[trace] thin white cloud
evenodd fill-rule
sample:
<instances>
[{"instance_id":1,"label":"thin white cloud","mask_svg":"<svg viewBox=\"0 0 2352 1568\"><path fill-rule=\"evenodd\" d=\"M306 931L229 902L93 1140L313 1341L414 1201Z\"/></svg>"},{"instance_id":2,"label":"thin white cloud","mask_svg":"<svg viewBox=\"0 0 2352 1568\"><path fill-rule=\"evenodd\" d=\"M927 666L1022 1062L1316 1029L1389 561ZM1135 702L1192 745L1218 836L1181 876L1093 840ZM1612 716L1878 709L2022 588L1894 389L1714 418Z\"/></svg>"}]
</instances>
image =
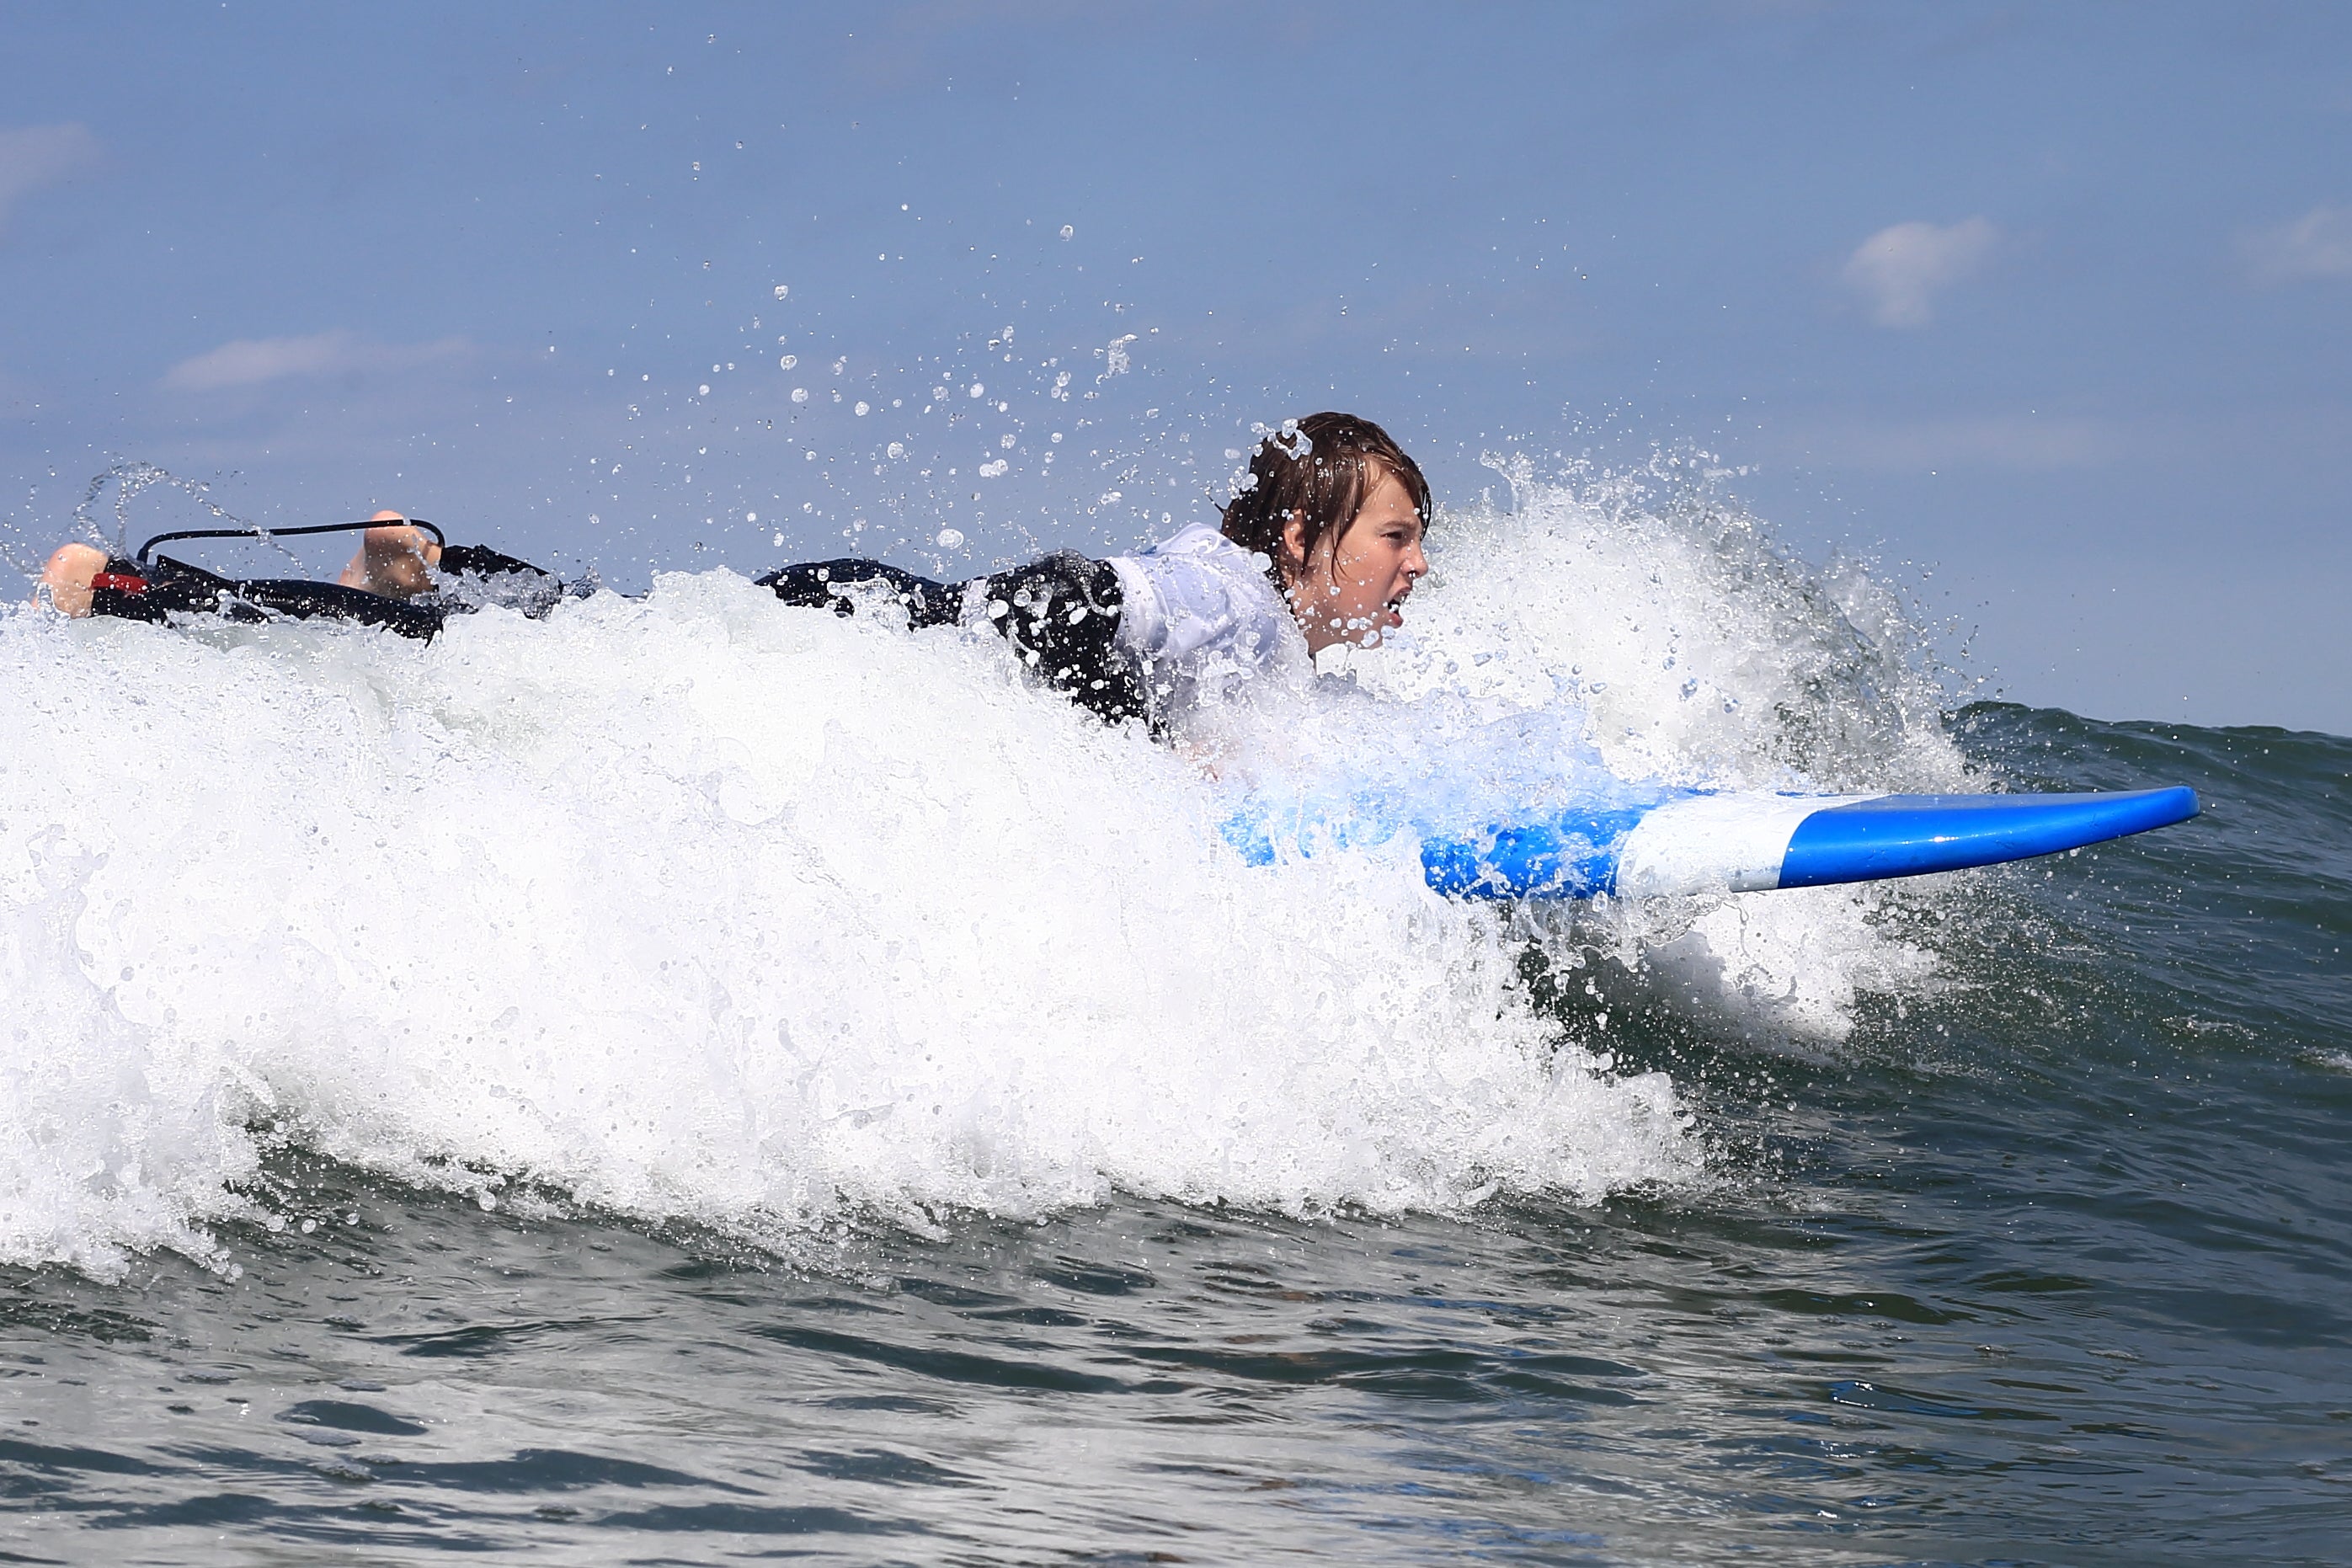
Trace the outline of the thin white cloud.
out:
<instances>
[{"instance_id":1,"label":"thin white cloud","mask_svg":"<svg viewBox=\"0 0 2352 1568\"><path fill-rule=\"evenodd\" d=\"M2352 277L2352 208L2322 204L2294 220L2241 237L2240 251L2252 281L2263 284Z\"/></svg>"},{"instance_id":2,"label":"thin white cloud","mask_svg":"<svg viewBox=\"0 0 2352 1568\"><path fill-rule=\"evenodd\" d=\"M307 336L234 341L175 364L163 378L163 385L173 391L205 392L252 386L283 379L400 371L467 354L470 347L463 338L448 338L427 343L404 345L378 343L343 329Z\"/></svg>"},{"instance_id":3,"label":"thin white cloud","mask_svg":"<svg viewBox=\"0 0 2352 1568\"><path fill-rule=\"evenodd\" d=\"M1992 255L2001 237L1999 228L1980 215L1947 226L1918 220L1895 225L1871 235L1846 260L1841 276L1868 301L1873 320L1884 327L1901 328L1921 327L1932 321L1934 296L1976 273Z\"/></svg>"},{"instance_id":4,"label":"thin white cloud","mask_svg":"<svg viewBox=\"0 0 2352 1568\"><path fill-rule=\"evenodd\" d=\"M70 122L0 131L0 229L4 229L13 208L24 197L46 186L56 184L99 162L101 149L96 137L82 124Z\"/></svg>"}]
</instances>

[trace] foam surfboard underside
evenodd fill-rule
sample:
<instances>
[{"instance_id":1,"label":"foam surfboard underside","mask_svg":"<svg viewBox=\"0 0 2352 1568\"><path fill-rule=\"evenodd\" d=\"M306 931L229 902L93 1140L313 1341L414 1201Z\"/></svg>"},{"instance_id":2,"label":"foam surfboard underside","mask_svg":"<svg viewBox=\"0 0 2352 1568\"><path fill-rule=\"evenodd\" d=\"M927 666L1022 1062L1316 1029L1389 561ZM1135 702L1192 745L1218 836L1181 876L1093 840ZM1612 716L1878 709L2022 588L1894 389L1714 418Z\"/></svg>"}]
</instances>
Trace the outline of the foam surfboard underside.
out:
<instances>
[{"instance_id":1,"label":"foam surfboard underside","mask_svg":"<svg viewBox=\"0 0 2352 1568\"><path fill-rule=\"evenodd\" d=\"M1634 897L1757 890L1864 881L1973 868L2073 849L2186 820L2200 809L2193 790L2176 787L2141 791L2032 795L1805 796L1745 794L1693 794L1650 806L1570 813L1464 837L1423 837L1421 858L1430 886L1447 895L1494 899ZM1254 862L1276 858L1273 835L1264 821L1237 817L1227 835Z\"/></svg>"}]
</instances>

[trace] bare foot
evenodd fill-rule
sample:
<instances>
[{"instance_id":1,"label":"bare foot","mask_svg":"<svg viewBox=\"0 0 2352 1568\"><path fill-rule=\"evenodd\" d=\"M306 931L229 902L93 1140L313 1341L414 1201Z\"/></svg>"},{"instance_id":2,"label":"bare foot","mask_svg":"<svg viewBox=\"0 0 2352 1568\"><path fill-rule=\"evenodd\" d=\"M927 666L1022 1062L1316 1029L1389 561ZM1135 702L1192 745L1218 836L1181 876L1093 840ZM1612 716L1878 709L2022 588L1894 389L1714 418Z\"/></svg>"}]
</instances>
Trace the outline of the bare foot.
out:
<instances>
[{"instance_id":1,"label":"bare foot","mask_svg":"<svg viewBox=\"0 0 2352 1568\"><path fill-rule=\"evenodd\" d=\"M69 616L83 617L91 614L93 579L104 567L108 558L106 552L86 544L69 543L58 548L47 561L35 594L36 603L42 601L42 589L47 589L47 603Z\"/></svg>"},{"instance_id":2,"label":"bare foot","mask_svg":"<svg viewBox=\"0 0 2352 1568\"><path fill-rule=\"evenodd\" d=\"M391 525L367 529L360 548L337 579L341 584L395 598L405 598L425 591L432 585L427 569L440 561L441 546L418 529L406 525L404 514L390 510L376 512L368 521Z\"/></svg>"}]
</instances>

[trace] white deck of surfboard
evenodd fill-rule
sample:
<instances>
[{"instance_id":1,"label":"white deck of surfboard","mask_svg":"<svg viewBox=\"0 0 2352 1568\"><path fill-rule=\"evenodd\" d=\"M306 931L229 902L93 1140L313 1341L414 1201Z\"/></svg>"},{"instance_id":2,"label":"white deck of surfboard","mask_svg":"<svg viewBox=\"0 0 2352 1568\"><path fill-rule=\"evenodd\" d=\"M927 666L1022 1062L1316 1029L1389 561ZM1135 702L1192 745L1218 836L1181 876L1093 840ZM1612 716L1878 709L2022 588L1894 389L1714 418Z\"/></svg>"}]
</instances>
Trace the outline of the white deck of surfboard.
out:
<instances>
[{"instance_id":1,"label":"white deck of surfboard","mask_svg":"<svg viewBox=\"0 0 2352 1568\"><path fill-rule=\"evenodd\" d=\"M1648 813L1627 835L1618 857L1617 890L1621 897L1643 898L1716 891L1751 891L1777 889L1790 843L1800 824L1817 812L1883 798L1882 795L1791 796L1727 794L1672 801Z\"/></svg>"}]
</instances>

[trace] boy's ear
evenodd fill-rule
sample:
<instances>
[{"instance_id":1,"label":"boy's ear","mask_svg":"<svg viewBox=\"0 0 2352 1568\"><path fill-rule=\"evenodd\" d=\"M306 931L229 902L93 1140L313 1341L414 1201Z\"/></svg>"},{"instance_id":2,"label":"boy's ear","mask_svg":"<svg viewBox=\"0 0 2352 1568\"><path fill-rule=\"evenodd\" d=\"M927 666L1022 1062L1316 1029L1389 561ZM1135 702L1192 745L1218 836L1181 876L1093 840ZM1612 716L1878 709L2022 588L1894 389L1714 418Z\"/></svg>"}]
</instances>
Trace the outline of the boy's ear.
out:
<instances>
[{"instance_id":1,"label":"boy's ear","mask_svg":"<svg viewBox=\"0 0 2352 1568\"><path fill-rule=\"evenodd\" d=\"M1302 512L1294 510L1287 515L1281 535L1283 559L1279 563L1286 575L1295 576L1303 572L1306 566L1306 532Z\"/></svg>"}]
</instances>

